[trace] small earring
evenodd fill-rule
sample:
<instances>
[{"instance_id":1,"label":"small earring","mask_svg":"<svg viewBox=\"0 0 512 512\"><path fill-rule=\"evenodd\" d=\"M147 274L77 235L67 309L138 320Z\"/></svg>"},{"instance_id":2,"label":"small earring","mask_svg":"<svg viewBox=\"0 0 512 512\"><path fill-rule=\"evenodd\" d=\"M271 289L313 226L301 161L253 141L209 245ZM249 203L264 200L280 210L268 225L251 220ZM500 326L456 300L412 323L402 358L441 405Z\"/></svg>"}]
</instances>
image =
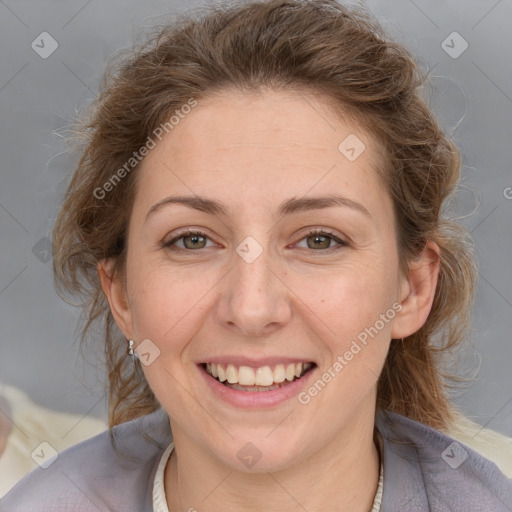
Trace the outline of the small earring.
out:
<instances>
[{"instance_id":1,"label":"small earring","mask_svg":"<svg viewBox=\"0 0 512 512\"><path fill-rule=\"evenodd\" d=\"M134 353L133 347L134 345L134 340L128 340L128 355L133 355Z\"/></svg>"}]
</instances>

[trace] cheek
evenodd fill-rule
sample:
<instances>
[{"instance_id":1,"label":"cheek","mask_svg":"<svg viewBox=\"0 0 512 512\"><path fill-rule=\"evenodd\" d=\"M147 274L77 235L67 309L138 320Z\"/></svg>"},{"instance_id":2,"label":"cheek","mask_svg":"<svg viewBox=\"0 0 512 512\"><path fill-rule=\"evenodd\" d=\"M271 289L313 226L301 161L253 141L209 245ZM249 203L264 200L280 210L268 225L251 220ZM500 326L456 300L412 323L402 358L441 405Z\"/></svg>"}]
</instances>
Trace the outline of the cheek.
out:
<instances>
[{"instance_id":1,"label":"cheek","mask_svg":"<svg viewBox=\"0 0 512 512\"><path fill-rule=\"evenodd\" d=\"M206 278L204 272L190 273L156 264L140 267L132 273L132 312L134 331L137 341L149 339L156 347L157 357L148 365L142 367L151 388L166 410L173 411L186 410L188 393L183 394L183 386L188 387L187 369L182 363L188 358L184 353L190 341L194 338L204 322L205 293L215 285L216 279Z\"/></svg>"},{"instance_id":2,"label":"cheek","mask_svg":"<svg viewBox=\"0 0 512 512\"><path fill-rule=\"evenodd\" d=\"M325 356L322 360L323 371L322 380L334 383L318 402L318 406L325 401L342 399L355 404L374 387L386 358L390 342L392 323L397 311L393 307L396 302L396 277L391 266L370 264L363 266L359 260L358 264L351 265L333 273L319 283L317 279L311 279L307 288L310 292L307 299L308 305L314 313L308 315L309 320L314 323L313 329L319 337ZM347 399L347 390L350 390L350 399Z\"/></svg>"},{"instance_id":3,"label":"cheek","mask_svg":"<svg viewBox=\"0 0 512 512\"><path fill-rule=\"evenodd\" d=\"M294 290L300 287L302 291L300 295L311 309L319 318L331 329L338 339L346 339L355 336L362 330L374 324L379 317L391 308L396 298L396 279L391 268L386 269L384 265L359 265L347 266L321 278L317 276L305 280L303 278L294 285Z\"/></svg>"},{"instance_id":4,"label":"cheek","mask_svg":"<svg viewBox=\"0 0 512 512\"><path fill-rule=\"evenodd\" d=\"M322 371L319 375L320 382L313 383L301 398L301 403L315 402L314 407L327 411L326 416L335 424L350 411L354 410L375 387L385 361L389 348L393 319L396 315L395 279L391 268L371 266L365 267L353 265L323 280L320 287L315 286L316 279L311 279L309 290L308 305L314 313L308 313L308 318L320 340L317 342L324 353L322 360ZM345 410L326 406L338 402L344 404Z\"/></svg>"},{"instance_id":5,"label":"cheek","mask_svg":"<svg viewBox=\"0 0 512 512\"><path fill-rule=\"evenodd\" d=\"M134 329L140 339L148 338L161 347L171 348L177 350L191 338L195 329L199 329L201 322L200 318L206 304L206 296L209 290L213 289L218 280L215 271L205 272L204 267L195 270L173 267L164 264L154 263L139 266L132 272L131 305Z\"/></svg>"}]
</instances>

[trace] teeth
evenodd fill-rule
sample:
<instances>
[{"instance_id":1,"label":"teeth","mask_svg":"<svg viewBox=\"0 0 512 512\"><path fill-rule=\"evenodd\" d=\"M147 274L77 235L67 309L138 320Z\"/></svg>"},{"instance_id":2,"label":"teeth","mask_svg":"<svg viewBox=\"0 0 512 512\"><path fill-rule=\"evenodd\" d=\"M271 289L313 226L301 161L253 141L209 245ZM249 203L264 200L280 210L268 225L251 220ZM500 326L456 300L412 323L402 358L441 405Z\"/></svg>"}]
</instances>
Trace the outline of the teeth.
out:
<instances>
[{"instance_id":1,"label":"teeth","mask_svg":"<svg viewBox=\"0 0 512 512\"><path fill-rule=\"evenodd\" d=\"M269 387L255 386L250 386L250 387L237 384L228 384L228 386L234 389L236 389L240 391L251 392L260 392L271 391L280 387L279 385L273 385Z\"/></svg>"},{"instance_id":2,"label":"teeth","mask_svg":"<svg viewBox=\"0 0 512 512\"><path fill-rule=\"evenodd\" d=\"M242 385L261 385L260 378L256 379L255 373L252 368L245 366L240 366L238 374L238 383ZM255 381L258 380L258 382Z\"/></svg>"},{"instance_id":3,"label":"teeth","mask_svg":"<svg viewBox=\"0 0 512 512\"><path fill-rule=\"evenodd\" d=\"M290 364L286 366L285 374L286 376L286 380L291 381L293 381L295 377L295 366L294 364Z\"/></svg>"},{"instance_id":4,"label":"teeth","mask_svg":"<svg viewBox=\"0 0 512 512\"><path fill-rule=\"evenodd\" d=\"M217 366L218 378L220 381L221 382L227 381L226 380L226 375L224 370L221 365L214 365Z\"/></svg>"},{"instance_id":5,"label":"teeth","mask_svg":"<svg viewBox=\"0 0 512 512\"><path fill-rule=\"evenodd\" d=\"M238 378L237 371L234 365L228 363L226 371L226 376L228 383L229 383L233 384L238 382Z\"/></svg>"},{"instance_id":6,"label":"teeth","mask_svg":"<svg viewBox=\"0 0 512 512\"><path fill-rule=\"evenodd\" d=\"M283 364L279 364L277 365L276 365L273 373L274 375L274 380L276 383L280 383L284 381L286 377L285 368Z\"/></svg>"},{"instance_id":7,"label":"teeth","mask_svg":"<svg viewBox=\"0 0 512 512\"><path fill-rule=\"evenodd\" d=\"M255 385L262 386L268 386L272 385L273 381L273 372L269 366L265 366L259 368L254 372L251 368L247 367L246 368L255 375ZM242 385L246 383L238 382Z\"/></svg>"},{"instance_id":8,"label":"teeth","mask_svg":"<svg viewBox=\"0 0 512 512\"><path fill-rule=\"evenodd\" d=\"M277 364L273 369L269 366L265 366L254 369L255 368L244 366L237 367L232 364L223 365L214 363L206 363L206 371L221 382L225 382L242 386L256 386L267 387L284 382L285 380L290 382L302 376L306 371L312 367L311 363L300 363L281 364Z\"/></svg>"}]
</instances>

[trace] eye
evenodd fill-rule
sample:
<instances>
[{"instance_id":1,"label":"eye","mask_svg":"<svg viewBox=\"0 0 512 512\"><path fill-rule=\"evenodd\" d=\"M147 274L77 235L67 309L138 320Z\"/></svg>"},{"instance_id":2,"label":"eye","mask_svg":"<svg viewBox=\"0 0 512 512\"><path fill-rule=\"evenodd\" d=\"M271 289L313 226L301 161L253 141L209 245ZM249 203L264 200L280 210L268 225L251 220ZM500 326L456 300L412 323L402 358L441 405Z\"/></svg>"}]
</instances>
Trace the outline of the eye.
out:
<instances>
[{"instance_id":1,"label":"eye","mask_svg":"<svg viewBox=\"0 0 512 512\"><path fill-rule=\"evenodd\" d=\"M207 235L202 232L198 231L191 231L189 230L175 237L169 241L163 243L163 246L169 248L173 250L179 249L186 250L191 250L202 249L206 247L206 240L209 239ZM173 247L177 242L183 239L182 246Z\"/></svg>"},{"instance_id":2,"label":"eye","mask_svg":"<svg viewBox=\"0 0 512 512\"><path fill-rule=\"evenodd\" d=\"M317 250L325 250L321 252L330 252L348 246L348 243L332 233L322 230L312 230L302 239L307 241L307 249ZM207 247L206 243L209 238L206 234L200 231L195 231L189 230L182 233L168 241L163 243L163 247L173 250L185 250L192 251L205 248ZM337 243L339 247L330 247L333 241ZM183 243L181 247L175 243L179 242Z\"/></svg>"},{"instance_id":3,"label":"eye","mask_svg":"<svg viewBox=\"0 0 512 512\"><path fill-rule=\"evenodd\" d=\"M313 230L308 232L305 237L300 241L306 240L307 247L305 248L315 250L324 249L328 250L322 252L330 252L334 250L338 250L339 248L348 246L349 244L332 233L322 230ZM331 242L334 241L340 246L338 247L331 247Z\"/></svg>"}]
</instances>

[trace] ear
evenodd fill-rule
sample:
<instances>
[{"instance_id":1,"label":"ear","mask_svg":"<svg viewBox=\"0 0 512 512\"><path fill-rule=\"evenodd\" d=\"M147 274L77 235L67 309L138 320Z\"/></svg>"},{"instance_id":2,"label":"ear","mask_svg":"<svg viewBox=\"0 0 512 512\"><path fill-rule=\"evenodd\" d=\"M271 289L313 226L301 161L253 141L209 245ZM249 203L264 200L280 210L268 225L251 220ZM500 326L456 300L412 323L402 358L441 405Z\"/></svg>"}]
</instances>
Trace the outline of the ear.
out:
<instances>
[{"instance_id":1,"label":"ear","mask_svg":"<svg viewBox=\"0 0 512 512\"><path fill-rule=\"evenodd\" d=\"M103 291L107 298L112 314L117 325L127 339L132 339L133 327L132 315L127 296L126 288L124 283L114 272L114 259L102 260L98 263L97 268Z\"/></svg>"},{"instance_id":2,"label":"ear","mask_svg":"<svg viewBox=\"0 0 512 512\"><path fill-rule=\"evenodd\" d=\"M393 339L399 339L404 338L418 331L424 324L431 310L439 275L440 265L440 248L435 242L429 241L420 256L409 264L408 274L404 276L400 292L402 309L395 317L391 334Z\"/></svg>"}]
</instances>

